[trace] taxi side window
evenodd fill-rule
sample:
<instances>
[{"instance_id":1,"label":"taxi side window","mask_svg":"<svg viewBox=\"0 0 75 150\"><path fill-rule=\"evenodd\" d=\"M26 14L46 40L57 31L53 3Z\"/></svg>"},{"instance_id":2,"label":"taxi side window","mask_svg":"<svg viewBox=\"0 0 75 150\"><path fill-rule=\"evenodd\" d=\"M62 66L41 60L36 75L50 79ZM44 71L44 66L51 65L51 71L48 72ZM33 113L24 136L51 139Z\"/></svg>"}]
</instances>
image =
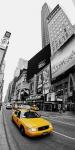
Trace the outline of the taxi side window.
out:
<instances>
[{"instance_id":1,"label":"taxi side window","mask_svg":"<svg viewBox=\"0 0 75 150\"><path fill-rule=\"evenodd\" d=\"M21 112L19 110L17 113L17 117L20 118L20 116Z\"/></svg>"},{"instance_id":2,"label":"taxi side window","mask_svg":"<svg viewBox=\"0 0 75 150\"><path fill-rule=\"evenodd\" d=\"M16 116L17 115L17 111L15 111Z\"/></svg>"},{"instance_id":3,"label":"taxi side window","mask_svg":"<svg viewBox=\"0 0 75 150\"><path fill-rule=\"evenodd\" d=\"M16 116L19 118L20 118L20 116L21 112L19 111L15 111Z\"/></svg>"}]
</instances>

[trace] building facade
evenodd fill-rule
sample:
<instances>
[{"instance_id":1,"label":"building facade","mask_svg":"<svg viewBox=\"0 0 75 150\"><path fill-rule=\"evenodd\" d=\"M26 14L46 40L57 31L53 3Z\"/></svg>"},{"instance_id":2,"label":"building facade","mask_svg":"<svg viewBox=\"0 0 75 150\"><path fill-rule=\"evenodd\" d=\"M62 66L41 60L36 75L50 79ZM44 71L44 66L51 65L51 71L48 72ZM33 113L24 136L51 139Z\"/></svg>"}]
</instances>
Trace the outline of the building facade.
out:
<instances>
[{"instance_id":1,"label":"building facade","mask_svg":"<svg viewBox=\"0 0 75 150\"><path fill-rule=\"evenodd\" d=\"M24 69L20 71L20 75L18 77L16 81L14 93L14 100L17 101L25 101L26 99L29 95L29 85L27 81L27 71L28 70Z\"/></svg>"},{"instance_id":2,"label":"building facade","mask_svg":"<svg viewBox=\"0 0 75 150\"><path fill-rule=\"evenodd\" d=\"M75 49L74 51L75 40L74 29L71 23L66 15L62 9L58 4L51 12L47 18L48 28L50 44L51 58L51 62L49 61L49 62L45 67L44 63L45 62L41 60L38 64L37 66L44 66L38 71L34 71L36 70L36 64L34 63L32 63L32 65L34 69L29 81L30 83L30 98L34 101L36 102L35 98L36 99L38 99L38 95L37 97L38 94L40 99L41 99L40 95L42 95L42 100L43 100L41 108L43 108L46 110L57 111L60 106L62 110L65 106L67 110L74 110L75 108L75 103L74 99L75 91L75 79L74 74L75 76L74 70L75 66L74 68L75 62L74 64L75 59L74 57ZM35 62L34 56L30 61L33 62ZM38 55L35 55L36 60L38 60ZM41 53L39 53L39 57L41 57ZM35 76L36 74L36 80L34 80ZM39 100L37 100L37 103L39 103ZM50 54L49 56L49 60L50 60ZM50 79L51 81L51 86L50 83ZM29 69L30 71L30 67L28 67Z\"/></svg>"},{"instance_id":3,"label":"building facade","mask_svg":"<svg viewBox=\"0 0 75 150\"><path fill-rule=\"evenodd\" d=\"M18 62L17 66L14 73L14 77L18 77L20 74L20 70L27 69L28 67L28 61L24 59L20 58Z\"/></svg>"},{"instance_id":4,"label":"building facade","mask_svg":"<svg viewBox=\"0 0 75 150\"><path fill-rule=\"evenodd\" d=\"M50 43L51 51L51 55L54 55L55 52L60 49L61 46L72 36L74 32L73 27L70 21L65 13L62 8L58 5L52 10L52 11L47 18L48 27L49 35Z\"/></svg>"},{"instance_id":5,"label":"building facade","mask_svg":"<svg viewBox=\"0 0 75 150\"><path fill-rule=\"evenodd\" d=\"M12 88L13 82L12 80L9 84L8 88L6 93L4 102L11 102L12 100Z\"/></svg>"},{"instance_id":6,"label":"building facade","mask_svg":"<svg viewBox=\"0 0 75 150\"><path fill-rule=\"evenodd\" d=\"M41 110L58 111L60 107L62 110L63 108L70 111L75 111L75 33L73 25L72 25L64 12L60 6L58 5L52 10L48 17L47 16L48 15L49 11L48 7L46 4L42 7L45 7L42 12L42 39L45 38L43 39L47 38L43 43L45 44L43 48L37 54L31 58L28 62L27 70L24 70L19 76L16 82L15 91L15 100L18 99L18 100L24 98L22 97L26 89L29 91L27 97L25 97L26 101L26 103L32 105L34 102ZM48 25L44 23L45 20L46 21L46 17L47 17L47 21ZM48 34L44 34L47 33L43 30L46 30ZM43 20L44 15L45 16L44 22ZM44 42L47 40L48 44ZM43 14L46 13L47 10L47 15ZM47 26L44 26L44 24L47 25ZM50 34L49 35L49 36L46 35Z\"/></svg>"},{"instance_id":7,"label":"building facade","mask_svg":"<svg viewBox=\"0 0 75 150\"><path fill-rule=\"evenodd\" d=\"M2 105L3 92L4 79L4 73L5 63L3 63L1 68L0 71L0 105Z\"/></svg>"},{"instance_id":8,"label":"building facade","mask_svg":"<svg viewBox=\"0 0 75 150\"><path fill-rule=\"evenodd\" d=\"M4 60L6 52L8 47L9 41L11 34L10 32L6 31L2 39L1 38L0 47L0 108L2 104L3 92L4 78L4 73L5 65Z\"/></svg>"},{"instance_id":9,"label":"building facade","mask_svg":"<svg viewBox=\"0 0 75 150\"><path fill-rule=\"evenodd\" d=\"M28 65L27 78L28 81L30 86L29 85L30 89L30 95L28 99L27 98L27 102L31 104L32 103L37 103L38 107L41 109L43 109L43 105L45 100L47 99L45 98L49 99L48 95L49 93L50 83L49 85L50 75L50 45L48 45L40 51L28 61Z\"/></svg>"},{"instance_id":10,"label":"building facade","mask_svg":"<svg viewBox=\"0 0 75 150\"><path fill-rule=\"evenodd\" d=\"M74 98L75 90L75 35L73 35L69 40L68 42L64 44L60 51L55 54L54 57L53 56L51 60L52 64L51 62L52 66L51 64L52 72L52 83L54 87L54 90L56 94L57 103L61 102L62 108L65 104L68 110L74 110L75 108L75 102Z\"/></svg>"}]
</instances>

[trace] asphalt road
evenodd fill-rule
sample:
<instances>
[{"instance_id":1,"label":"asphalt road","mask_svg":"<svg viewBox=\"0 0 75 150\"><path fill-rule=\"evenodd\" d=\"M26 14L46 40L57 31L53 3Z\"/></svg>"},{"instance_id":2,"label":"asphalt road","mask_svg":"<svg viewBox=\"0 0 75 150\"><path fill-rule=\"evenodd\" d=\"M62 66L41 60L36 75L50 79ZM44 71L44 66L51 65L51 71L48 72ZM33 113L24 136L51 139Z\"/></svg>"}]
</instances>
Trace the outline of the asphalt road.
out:
<instances>
[{"instance_id":1,"label":"asphalt road","mask_svg":"<svg viewBox=\"0 0 75 150\"><path fill-rule=\"evenodd\" d=\"M8 127L12 136L12 137L16 143L18 150L75 150L75 120L74 116L65 116L65 113L63 116L59 115L55 114L57 115L51 115L48 117L46 117L46 119L51 120L52 124L53 123L55 130L49 137L49 135L47 136L36 138L29 138L25 136L23 137L20 133L19 129L17 128L15 124L12 123L11 118L11 110L8 110L4 109L5 116Z\"/></svg>"}]
</instances>

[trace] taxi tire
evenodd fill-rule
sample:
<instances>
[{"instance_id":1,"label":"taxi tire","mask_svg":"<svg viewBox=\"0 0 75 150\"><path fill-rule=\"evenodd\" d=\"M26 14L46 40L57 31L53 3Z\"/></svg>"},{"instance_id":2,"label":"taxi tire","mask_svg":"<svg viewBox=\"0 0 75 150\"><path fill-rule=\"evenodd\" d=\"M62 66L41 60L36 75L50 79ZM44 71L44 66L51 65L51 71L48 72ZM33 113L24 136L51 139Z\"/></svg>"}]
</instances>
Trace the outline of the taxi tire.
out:
<instances>
[{"instance_id":1,"label":"taxi tire","mask_svg":"<svg viewBox=\"0 0 75 150\"><path fill-rule=\"evenodd\" d=\"M23 137L25 134L25 130L23 126L21 126L20 129L20 131Z\"/></svg>"}]
</instances>

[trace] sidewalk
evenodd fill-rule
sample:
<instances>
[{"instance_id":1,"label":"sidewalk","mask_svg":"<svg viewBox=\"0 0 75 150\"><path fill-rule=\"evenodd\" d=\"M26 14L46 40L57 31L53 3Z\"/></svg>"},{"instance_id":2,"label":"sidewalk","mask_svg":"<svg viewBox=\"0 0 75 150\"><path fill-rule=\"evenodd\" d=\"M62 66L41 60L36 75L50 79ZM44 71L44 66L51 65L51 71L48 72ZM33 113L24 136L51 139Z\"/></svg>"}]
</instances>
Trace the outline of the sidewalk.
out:
<instances>
[{"instance_id":1,"label":"sidewalk","mask_svg":"<svg viewBox=\"0 0 75 150\"><path fill-rule=\"evenodd\" d=\"M2 110L0 110L0 150L9 150L9 149L6 138L4 127L3 121Z\"/></svg>"}]
</instances>

